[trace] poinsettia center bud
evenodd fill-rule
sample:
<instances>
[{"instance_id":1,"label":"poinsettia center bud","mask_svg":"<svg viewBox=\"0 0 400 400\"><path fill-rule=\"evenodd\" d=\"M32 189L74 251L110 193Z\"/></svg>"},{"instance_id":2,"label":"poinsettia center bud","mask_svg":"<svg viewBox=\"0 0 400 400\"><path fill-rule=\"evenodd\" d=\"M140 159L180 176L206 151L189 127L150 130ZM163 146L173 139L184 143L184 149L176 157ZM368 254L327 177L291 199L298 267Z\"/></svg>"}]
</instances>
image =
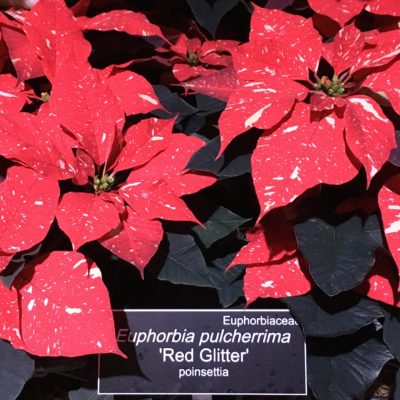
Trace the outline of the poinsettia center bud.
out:
<instances>
[{"instance_id":1,"label":"poinsettia center bud","mask_svg":"<svg viewBox=\"0 0 400 400\"><path fill-rule=\"evenodd\" d=\"M50 93L48 92L42 92L41 94L41 98L44 102L48 102L50 97Z\"/></svg>"},{"instance_id":2,"label":"poinsettia center bud","mask_svg":"<svg viewBox=\"0 0 400 400\"><path fill-rule=\"evenodd\" d=\"M317 90L321 90L323 91L330 96L341 96L345 92L345 88L343 83L340 80L338 76L334 75L331 81L327 76L323 76L318 82L314 84L314 88Z\"/></svg>"},{"instance_id":3,"label":"poinsettia center bud","mask_svg":"<svg viewBox=\"0 0 400 400\"><path fill-rule=\"evenodd\" d=\"M104 174L100 179L100 177L96 175L94 179L94 188L96 193L100 193L106 191L110 189L115 180L116 179L112 176L107 175L109 174Z\"/></svg>"},{"instance_id":4,"label":"poinsettia center bud","mask_svg":"<svg viewBox=\"0 0 400 400\"><path fill-rule=\"evenodd\" d=\"M189 51L188 50L187 57L188 63L193 66L196 66L198 63L198 57L196 53L192 53Z\"/></svg>"}]
</instances>

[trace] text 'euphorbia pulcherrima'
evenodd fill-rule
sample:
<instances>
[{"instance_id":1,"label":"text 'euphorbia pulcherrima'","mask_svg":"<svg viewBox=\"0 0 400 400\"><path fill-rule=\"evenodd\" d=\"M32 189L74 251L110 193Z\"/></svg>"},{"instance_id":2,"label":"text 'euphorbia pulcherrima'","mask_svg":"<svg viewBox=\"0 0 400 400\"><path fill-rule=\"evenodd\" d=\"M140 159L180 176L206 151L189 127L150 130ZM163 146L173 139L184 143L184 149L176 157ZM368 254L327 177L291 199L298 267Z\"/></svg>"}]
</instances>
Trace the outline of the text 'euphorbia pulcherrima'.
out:
<instances>
[{"instance_id":1,"label":"text 'euphorbia pulcherrima'","mask_svg":"<svg viewBox=\"0 0 400 400\"><path fill-rule=\"evenodd\" d=\"M81 27L63 1L42 0L25 17L22 27L30 46L35 49L42 70L50 83L50 90L42 95L43 102L34 113L20 111L28 97L35 94L16 90L11 79L2 74L2 101L7 113L0 114L0 154L10 161L4 181L0 185L0 266L3 271L16 253L30 249L44 240L55 221L70 240L72 247L39 255L26 265L13 282L10 290L1 285L0 313L3 317L0 337L33 354L48 356L77 356L82 354L111 352L121 354L116 343L109 299L98 267L77 250L85 243L96 240L116 255L137 267L141 273L156 252L163 236L161 220L198 221L180 197L196 192L213 183L215 178L184 170L191 156L205 144L198 138L172 133L174 121L149 118L133 125L126 125L125 115L147 113L161 106L150 84L141 76L129 71L114 70L112 66L101 71L93 68L87 60L92 47L84 38Z\"/></svg>"},{"instance_id":2,"label":"text 'euphorbia pulcherrima'","mask_svg":"<svg viewBox=\"0 0 400 400\"><path fill-rule=\"evenodd\" d=\"M320 183L341 184L350 180L357 174L362 165L366 169L368 183L389 157L390 151L395 145L393 126L371 94L375 90L382 90L381 76L386 79L385 89L389 88L388 98L397 86L397 56L400 52L400 34L398 30L383 32L361 32L353 25L348 25L338 32L331 42L323 43L321 35L314 29L311 20L277 10L262 9L256 6L251 22L250 40L233 55L234 66L239 82L237 89L229 98L228 104L219 121L223 151L234 137L253 127L265 130L252 156L253 181L261 207L260 218L273 208L288 204L306 190ZM391 99L394 109L398 109L398 98L392 95Z\"/></svg>"}]
</instances>

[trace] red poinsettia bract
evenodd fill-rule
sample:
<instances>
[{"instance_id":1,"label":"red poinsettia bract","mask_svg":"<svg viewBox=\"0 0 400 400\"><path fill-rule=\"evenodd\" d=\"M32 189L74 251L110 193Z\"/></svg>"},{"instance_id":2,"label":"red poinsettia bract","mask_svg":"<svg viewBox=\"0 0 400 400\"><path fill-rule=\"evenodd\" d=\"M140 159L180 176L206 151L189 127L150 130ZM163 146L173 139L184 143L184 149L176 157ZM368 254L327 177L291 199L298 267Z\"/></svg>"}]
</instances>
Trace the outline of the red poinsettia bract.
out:
<instances>
[{"instance_id":1,"label":"red poinsettia bract","mask_svg":"<svg viewBox=\"0 0 400 400\"><path fill-rule=\"evenodd\" d=\"M180 197L196 192L213 183L215 178L187 171L185 167L193 154L205 144L200 139L171 132L175 121L148 118L126 128L126 115L147 113L161 106L150 84L142 77L130 71L119 72L112 67L99 71L87 62L92 47L84 38L81 25L62 1L42 0L29 12L21 23L26 45L34 49L42 72L51 84L51 91L42 94L43 102L34 113L22 112L22 107L28 99L24 93L15 88L15 78L2 74L0 99L4 110L0 115L0 155L12 162L0 187L0 270L4 270L17 252L25 251L42 242L56 221L71 241L72 248L41 254L28 263L16 277L9 290L1 284L0 315L3 316L0 337L10 341L16 347L40 356L77 356L82 354L111 352L121 354L116 343L110 302L98 267L77 250L86 243L96 240L119 257L135 265L141 273L156 252L164 233L160 220L198 221ZM22 67L21 76L30 77ZM108 22L99 16L99 24Z\"/></svg>"},{"instance_id":2,"label":"red poinsettia bract","mask_svg":"<svg viewBox=\"0 0 400 400\"><path fill-rule=\"evenodd\" d=\"M394 1L378 0L309 0L309 3L312 9L318 13L327 16L337 22L342 26L347 22L359 14L364 10L374 14L396 16L400 16L400 4Z\"/></svg>"},{"instance_id":3,"label":"red poinsettia bract","mask_svg":"<svg viewBox=\"0 0 400 400\"><path fill-rule=\"evenodd\" d=\"M393 125L367 90L381 90L383 75L394 108L397 109L399 100L392 94L397 84L397 77L400 32L396 30L383 33L373 32L362 33L353 25L346 26L337 34L332 42L322 44L322 38L314 28L310 19L276 10L267 10L255 6L251 24L250 41L240 47L233 55L235 71L239 80L239 85L231 96L219 122L221 133L221 153L234 137L253 127L265 130L252 157L253 180L261 208L260 218L273 208L285 205L292 201L306 190L320 183L341 184L350 180L356 175L361 166L365 167L368 183L389 157L390 151L395 145Z\"/></svg>"},{"instance_id":4,"label":"red poinsettia bract","mask_svg":"<svg viewBox=\"0 0 400 400\"><path fill-rule=\"evenodd\" d=\"M244 292L247 304L254 302L258 298L281 298L301 295L306 293L314 286L309 273L307 263L298 251L294 232L292 224L280 214L270 214L245 235L248 242L237 254L230 265L247 264L244 280Z\"/></svg>"}]
</instances>

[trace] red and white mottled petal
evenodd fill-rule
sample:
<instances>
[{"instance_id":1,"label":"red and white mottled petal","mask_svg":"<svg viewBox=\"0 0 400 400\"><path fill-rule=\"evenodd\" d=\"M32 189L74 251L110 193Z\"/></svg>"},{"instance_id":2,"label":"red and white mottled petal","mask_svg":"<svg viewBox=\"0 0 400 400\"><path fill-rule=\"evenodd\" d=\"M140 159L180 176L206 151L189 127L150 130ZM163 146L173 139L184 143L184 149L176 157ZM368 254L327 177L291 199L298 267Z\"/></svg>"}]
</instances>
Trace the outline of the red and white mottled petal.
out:
<instances>
[{"instance_id":1,"label":"red and white mottled petal","mask_svg":"<svg viewBox=\"0 0 400 400\"><path fill-rule=\"evenodd\" d=\"M252 158L253 180L256 192L261 208L260 218L272 209L286 205L290 203L308 189L321 183L332 184L341 184L349 181L357 174L358 170L351 162L346 154L342 120L333 113L321 120L311 121L310 110L306 104L298 103L290 119L269 135L260 137ZM272 168L265 168L271 164Z\"/></svg>"},{"instance_id":2,"label":"red and white mottled petal","mask_svg":"<svg viewBox=\"0 0 400 400\"><path fill-rule=\"evenodd\" d=\"M91 46L89 42L85 40L82 31L75 20L72 11L68 8L63 0L41 0L32 11L27 14L23 28L31 44L32 48L36 49L37 53L40 58L43 70L50 81L54 81L59 66L70 62L68 60L70 52L74 54L75 64L79 59L79 63L86 62L91 50ZM68 64L67 69L72 66Z\"/></svg>"},{"instance_id":3,"label":"red and white mottled petal","mask_svg":"<svg viewBox=\"0 0 400 400\"><path fill-rule=\"evenodd\" d=\"M342 26L344 26L346 22L360 13L363 9L365 5L365 2L361 0L309 0L310 7L319 14L325 15L338 22Z\"/></svg>"},{"instance_id":4,"label":"red and white mottled petal","mask_svg":"<svg viewBox=\"0 0 400 400\"><path fill-rule=\"evenodd\" d=\"M310 107L312 111L317 111L332 110L337 107L341 108L346 106L346 100L341 97L332 97L325 94L325 93L321 91L319 92L315 92L311 95L310 102Z\"/></svg>"},{"instance_id":5,"label":"red and white mottled petal","mask_svg":"<svg viewBox=\"0 0 400 400\"><path fill-rule=\"evenodd\" d=\"M106 82L115 96L121 103L121 105L127 115L144 113L145 114L162 107L150 83L142 76L131 71L124 71L110 76Z\"/></svg>"},{"instance_id":6,"label":"red and white mottled petal","mask_svg":"<svg viewBox=\"0 0 400 400\"><path fill-rule=\"evenodd\" d=\"M365 33L366 40L370 46L362 51L354 64L353 71L368 68L376 68L387 64L390 62L400 54L400 29L394 29L386 32L372 31Z\"/></svg>"},{"instance_id":7,"label":"red and white mottled petal","mask_svg":"<svg viewBox=\"0 0 400 400\"><path fill-rule=\"evenodd\" d=\"M172 131L175 119L169 120L163 120L154 118L150 118L141 121L137 124L133 125L128 128L124 137L125 145L118 158L118 162L113 172L115 172L140 166L150 161L151 159L164 150L171 144L172 135ZM139 180L146 179L145 175Z\"/></svg>"},{"instance_id":8,"label":"red and white mottled petal","mask_svg":"<svg viewBox=\"0 0 400 400\"><path fill-rule=\"evenodd\" d=\"M366 79L362 85L376 92L380 93L384 93L390 102L393 108L397 114L400 114L400 82L398 78L400 75L400 62L398 61L391 65L387 68L378 72L368 75Z\"/></svg>"},{"instance_id":9,"label":"red and white mottled petal","mask_svg":"<svg viewBox=\"0 0 400 400\"><path fill-rule=\"evenodd\" d=\"M102 165L109 158L115 138L115 128L125 120L124 112L119 102L109 87L105 84L96 71L87 63L82 64L81 60L77 60L72 52L64 64L57 67L57 78L54 83L49 102L51 110L57 117L60 123L73 133L83 147L92 158L96 165Z\"/></svg>"},{"instance_id":10,"label":"red and white mottled petal","mask_svg":"<svg viewBox=\"0 0 400 400\"><path fill-rule=\"evenodd\" d=\"M254 12L251 20L250 43L253 43L253 57L264 60L267 65L273 65L278 66L286 73L296 79L308 79L309 69L315 70L318 64L321 53L322 39L318 32L314 29L312 20L278 10L273 10L262 8L254 5Z\"/></svg>"},{"instance_id":11,"label":"red and white mottled petal","mask_svg":"<svg viewBox=\"0 0 400 400\"><path fill-rule=\"evenodd\" d=\"M18 81L15 77L10 74L2 74L0 77L0 114L7 114L15 112L19 112L23 107L26 102L26 96L17 89Z\"/></svg>"},{"instance_id":12,"label":"red and white mottled petal","mask_svg":"<svg viewBox=\"0 0 400 400\"><path fill-rule=\"evenodd\" d=\"M200 49L202 45L201 41L200 39L195 37L196 38L187 39L186 42L187 51L193 54L198 52Z\"/></svg>"},{"instance_id":13,"label":"red and white mottled petal","mask_svg":"<svg viewBox=\"0 0 400 400\"><path fill-rule=\"evenodd\" d=\"M296 99L301 100L307 95L308 91L304 86L283 77L277 79L255 82L242 83L229 98L227 105L219 120L219 124L221 139L221 144L220 155L224 151L231 141L237 136L251 128L268 129L280 122L290 111L294 104Z\"/></svg>"},{"instance_id":14,"label":"red and white mottled petal","mask_svg":"<svg viewBox=\"0 0 400 400\"><path fill-rule=\"evenodd\" d=\"M205 64L217 67L227 67L232 65L232 59L231 55L220 54L216 53L210 53L206 55L201 57L200 60L203 64Z\"/></svg>"},{"instance_id":15,"label":"red and white mottled petal","mask_svg":"<svg viewBox=\"0 0 400 400\"><path fill-rule=\"evenodd\" d=\"M124 32L130 35L145 36L143 37L152 36L157 36L167 41L158 26L150 22L143 13L139 13L127 10L113 10L99 14L92 18L88 18L83 16L77 19L79 26L84 30L88 30L109 31L113 30L119 32Z\"/></svg>"},{"instance_id":16,"label":"red and white mottled petal","mask_svg":"<svg viewBox=\"0 0 400 400\"><path fill-rule=\"evenodd\" d=\"M134 265L140 272L143 278L144 269L156 252L163 237L163 229L161 223L157 220L152 220L144 218L137 213L131 208L127 206L127 218L121 221L121 226L114 232L112 232L99 240L102 245L120 258Z\"/></svg>"},{"instance_id":17,"label":"red and white mottled petal","mask_svg":"<svg viewBox=\"0 0 400 400\"><path fill-rule=\"evenodd\" d=\"M199 93L222 100L223 101L228 101L229 97L234 91L238 84L237 78L235 73L232 68L224 68L221 70L215 70L212 74L194 79L187 82L184 82L183 86L185 89L189 89L197 93Z\"/></svg>"},{"instance_id":18,"label":"red and white mottled petal","mask_svg":"<svg viewBox=\"0 0 400 400\"><path fill-rule=\"evenodd\" d=\"M120 220L118 211L112 203L104 201L100 196L88 193L68 192L61 199L57 213L57 219L59 227L63 230L70 239L74 250L76 250L85 243L95 240L103 236L112 230L118 227Z\"/></svg>"},{"instance_id":19,"label":"red and white mottled petal","mask_svg":"<svg viewBox=\"0 0 400 400\"><path fill-rule=\"evenodd\" d=\"M132 171L127 180L127 183L132 184L139 181L146 181L150 182L162 179L170 186L180 186L179 182L182 175L185 171L186 166L195 152L205 145L205 142L196 137L178 133L171 135L169 146L163 151L154 157L145 165ZM193 175L193 184L196 188L196 184L197 175ZM189 186L186 193L194 193ZM183 181L187 185L187 180L183 177ZM171 126L165 128L170 130ZM183 191L182 187L179 192Z\"/></svg>"},{"instance_id":20,"label":"red and white mottled petal","mask_svg":"<svg viewBox=\"0 0 400 400\"><path fill-rule=\"evenodd\" d=\"M279 214L273 216L270 214L252 229L246 233L246 237L249 243L240 250L235 257L228 268L234 265L241 264L250 265L255 264L259 265L272 262L280 262L283 258L294 254L297 250L297 244L294 233L293 225Z\"/></svg>"},{"instance_id":21,"label":"red and white mottled petal","mask_svg":"<svg viewBox=\"0 0 400 400\"><path fill-rule=\"evenodd\" d=\"M383 15L400 16L400 3L395 1L375 0L370 0L366 6L365 5L365 10L372 13L377 14Z\"/></svg>"},{"instance_id":22,"label":"red and white mottled petal","mask_svg":"<svg viewBox=\"0 0 400 400\"><path fill-rule=\"evenodd\" d=\"M260 298L280 298L303 295L311 290L313 284L301 268L297 257L293 257L281 263L276 263L267 265L247 267L244 279L244 291L247 304L249 304Z\"/></svg>"},{"instance_id":23,"label":"red and white mottled petal","mask_svg":"<svg viewBox=\"0 0 400 400\"><path fill-rule=\"evenodd\" d=\"M381 212L385 235L389 248L398 268L399 274L400 274L400 176L396 176L390 179L381 189L378 196L379 207Z\"/></svg>"},{"instance_id":24,"label":"red and white mottled petal","mask_svg":"<svg viewBox=\"0 0 400 400\"><path fill-rule=\"evenodd\" d=\"M246 233L246 237L248 242L236 255L227 269L235 265L242 264L249 265L256 264L260 265L264 264L270 260L270 251L265 233L265 231L261 225L258 225Z\"/></svg>"},{"instance_id":25,"label":"red and white mottled petal","mask_svg":"<svg viewBox=\"0 0 400 400\"><path fill-rule=\"evenodd\" d=\"M156 219L160 218L165 220L199 222L187 206L186 203L175 194L165 181L160 180L152 183L140 182L129 183L122 186L119 190L120 194L129 205L144 218L149 219Z\"/></svg>"},{"instance_id":26,"label":"red and white mottled petal","mask_svg":"<svg viewBox=\"0 0 400 400\"><path fill-rule=\"evenodd\" d=\"M95 166L93 161L89 154L85 151L80 148L79 147L76 151L76 157L77 163L79 168L84 171L87 176L94 177L95 175Z\"/></svg>"},{"instance_id":27,"label":"red and white mottled petal","mask_svg":"<svg viewBox=\"0 0 400 400\"><path fill-rule=\"evenodd\" d=\"M362 95L355 95L347 98L347 105L344 116L346 133L346 141L349 147L352 152L364 166L367 174L368 185L373 177L381 168L388 159L391 151L396 145L394 127L392 123L383 113L379 105L372 98Z\"/></svg>"},{"instance_id":28,"label":"red and white mottled petal","mask_svg":"<svg viewBox=\"0 0 400 400\"><path fill-rule=\"evenodd\" d=\"M349 68L352 73L362 56L362 51L365 44L365 37L363 33L352 24L344 27L335 36L333 42L324 43L323 48L322 55L333 67L336 75L338 75Z\"/></svg>"},{"instance_id":29,"label":"red and white mottled petal","mask_svg":"<svg viewBox=\"0 0 400 400\"><path fill-rule=\"evenodd\" d=\"M235 50L232 55L232 59L235 73L240 82L251 81L268 81L272 79L281 79L281 77L288 77L286 73L279 68L266 63L261 56L255 55L259 46L249 42L242 45Z\"/></svg>"},{"instance_id":30,"label":"red and white mottled petal","mask_svg":"<svg viewBox=\"0 0 400 400\"><path fill-rule=\"evenodd\" d=\"M371 270L368 274L363 283L354 289L355 291L372 299L378 301L391 305L399 305L398 298L397 288L394 286L398 279L398 273L394 270L392 261L387 257L383 257L378 253L374 267Z\"/></svg>"},{"instance_id":31,"label":"red and white mottled petal","mask_svg":"<svg viewBox=\"0 0 400 400\"><path fill-rule=\"evenodd\" d=\"M230 53L234 52L237 48L239 44L239 42L238 41L230 40L217 40L213 41L207 41L203 43L199 51L198 52L199 58L202 59L208 55L212 53L224 53L228 52Z\"/></svg>"},{"instance_id":32,"label":"red and white mottled petal","mask_svg":"<svg viewBox=\"0 0 400 400\"><path fill-rule=\"evenodd\" d=\"M181 83L189 80L194 78L203 77L213 74L216 70L211 68L206 68L201 65L191 66L187 64L179 64L174 64L172 71L175 78Z\"/></svg>"},{"instance_id":33,"label":"red and white mottled petal","mask_svg":"<svg viewBox=\"0 0 400 400\"><path fill-rule=\"evenodd\" d=\"M20 324L18 298L17 291L12 286L9 290L2 282L0 282L0 338L11 342L15 348L19 349L23 348L23 344L21 339L20 330Z\"/></svg>"},{"instance_id":34,"label":"red and white mottled petal","mask_svg":"<svg viewBox=\"0 0 400 400\"><path fill-rule=\"evenodd\" d=\"M187 58L187 54L188 46L187 47L188 37L183 33L179 33L174 43L171 43L169 47L172 51L183 58ZM161 48L156 50L158 51L165 51L165 49Z\"/></svg>"},{"instance_id":35,"label":"red and white mottled petal","mask_svg":"<svg viewBox=\"0 0 400 400\"><path fill-rule=\"evenodd\" d=\"M189 171L185 173L176 177L176 179L172 179L169 181L169 185L175 194L179 197L195 193L213 184L218 180L214 177L200 172L193 172Z\"/></svg>"},{"instance_id":36,"label":"red and white mottled petal","mask_svg":"<svg viewBox=\"0 0 400 400\"><path fill-rule=\"evenodd\" d=\"M30 248L44 239L54 219L56 213L60 191L57 181L46 177L30 169L17 166L13 166L8 169L6 178L0 185L0 251L7 253L15 253Z\"/></svg>"},{"instance_id":37,"label":"red and white mottled petal","mask_svg":"<svg viewBox=\"0 0 400 400\"><path fill-rule=\"evenodd\" d=\"M23 31L3 26L2 29L3 38L6 42L10 57L10 59L13 64L19 80L23 81L39 77L44 75L42 67L36 52Z\"/></svg>"},{"instance_id":38,"label":"red and white mottled petal","mask_svg":"<svg viewBox=\"0 0 400 400\"><path fill-rule=\"evenodd\" d=\"M119 213L121 217L126 211L126 206L124 201L122 197L116 192L104 192L100 194L101 197L104 201L112 203L118 211L118 213Z\"/></svg>"},{"instance_id":39,"label":"red and white mottled petal","mask_svg":"<svg viewBox=\"0 0 400 400\"><path fill-rule=\"evenodd\" d=\"M116 341L114 323L107 289L102 280L99 268L80 253L55 251L28 264L16 278L12 285L18 292L20 311L21 334L24 344L24 350L37 356L75 357L87 354L106 353L113 353L124 356L119 349Z\"/></svg>"},{"instance_id":40,"label":"red and white mottled petal","mask_svg":"<svg viewBox=\"0 0 400 400\"><path fill-rule=\"evenodd\" d=\"M26 113L10 113L0 116L0 132L2 139L0 143L0 154L9 159L17 161L34 169L42 174L55 179L67 179L72 177L76 172L77 168L77 164L71 148L66 140L66 135L63 131L54 117L47 116L43 113L37 115Z\"/></svg>"}]
</instances>

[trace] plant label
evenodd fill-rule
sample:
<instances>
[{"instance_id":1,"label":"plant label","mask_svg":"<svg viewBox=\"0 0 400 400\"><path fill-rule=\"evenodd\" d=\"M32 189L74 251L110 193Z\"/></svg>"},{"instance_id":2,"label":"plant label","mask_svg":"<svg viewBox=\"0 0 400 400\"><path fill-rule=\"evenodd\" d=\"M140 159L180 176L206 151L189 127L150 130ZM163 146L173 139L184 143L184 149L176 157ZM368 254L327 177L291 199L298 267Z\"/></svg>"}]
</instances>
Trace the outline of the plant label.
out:
<instances>
[{"instance_id":1,"label":"plant label","mask_svg":"<svg viewBox=\"0 0 400 400\"><path fill-rule=\"evenodd\" d=\"M305 342L301 329L288 310L257 310L114 310L117 342L121 351L127 355L126 359L113 355L99 355L99 365L98 394L218 394L303 395L307 393Z\"/></svg>"}]
</instances>

